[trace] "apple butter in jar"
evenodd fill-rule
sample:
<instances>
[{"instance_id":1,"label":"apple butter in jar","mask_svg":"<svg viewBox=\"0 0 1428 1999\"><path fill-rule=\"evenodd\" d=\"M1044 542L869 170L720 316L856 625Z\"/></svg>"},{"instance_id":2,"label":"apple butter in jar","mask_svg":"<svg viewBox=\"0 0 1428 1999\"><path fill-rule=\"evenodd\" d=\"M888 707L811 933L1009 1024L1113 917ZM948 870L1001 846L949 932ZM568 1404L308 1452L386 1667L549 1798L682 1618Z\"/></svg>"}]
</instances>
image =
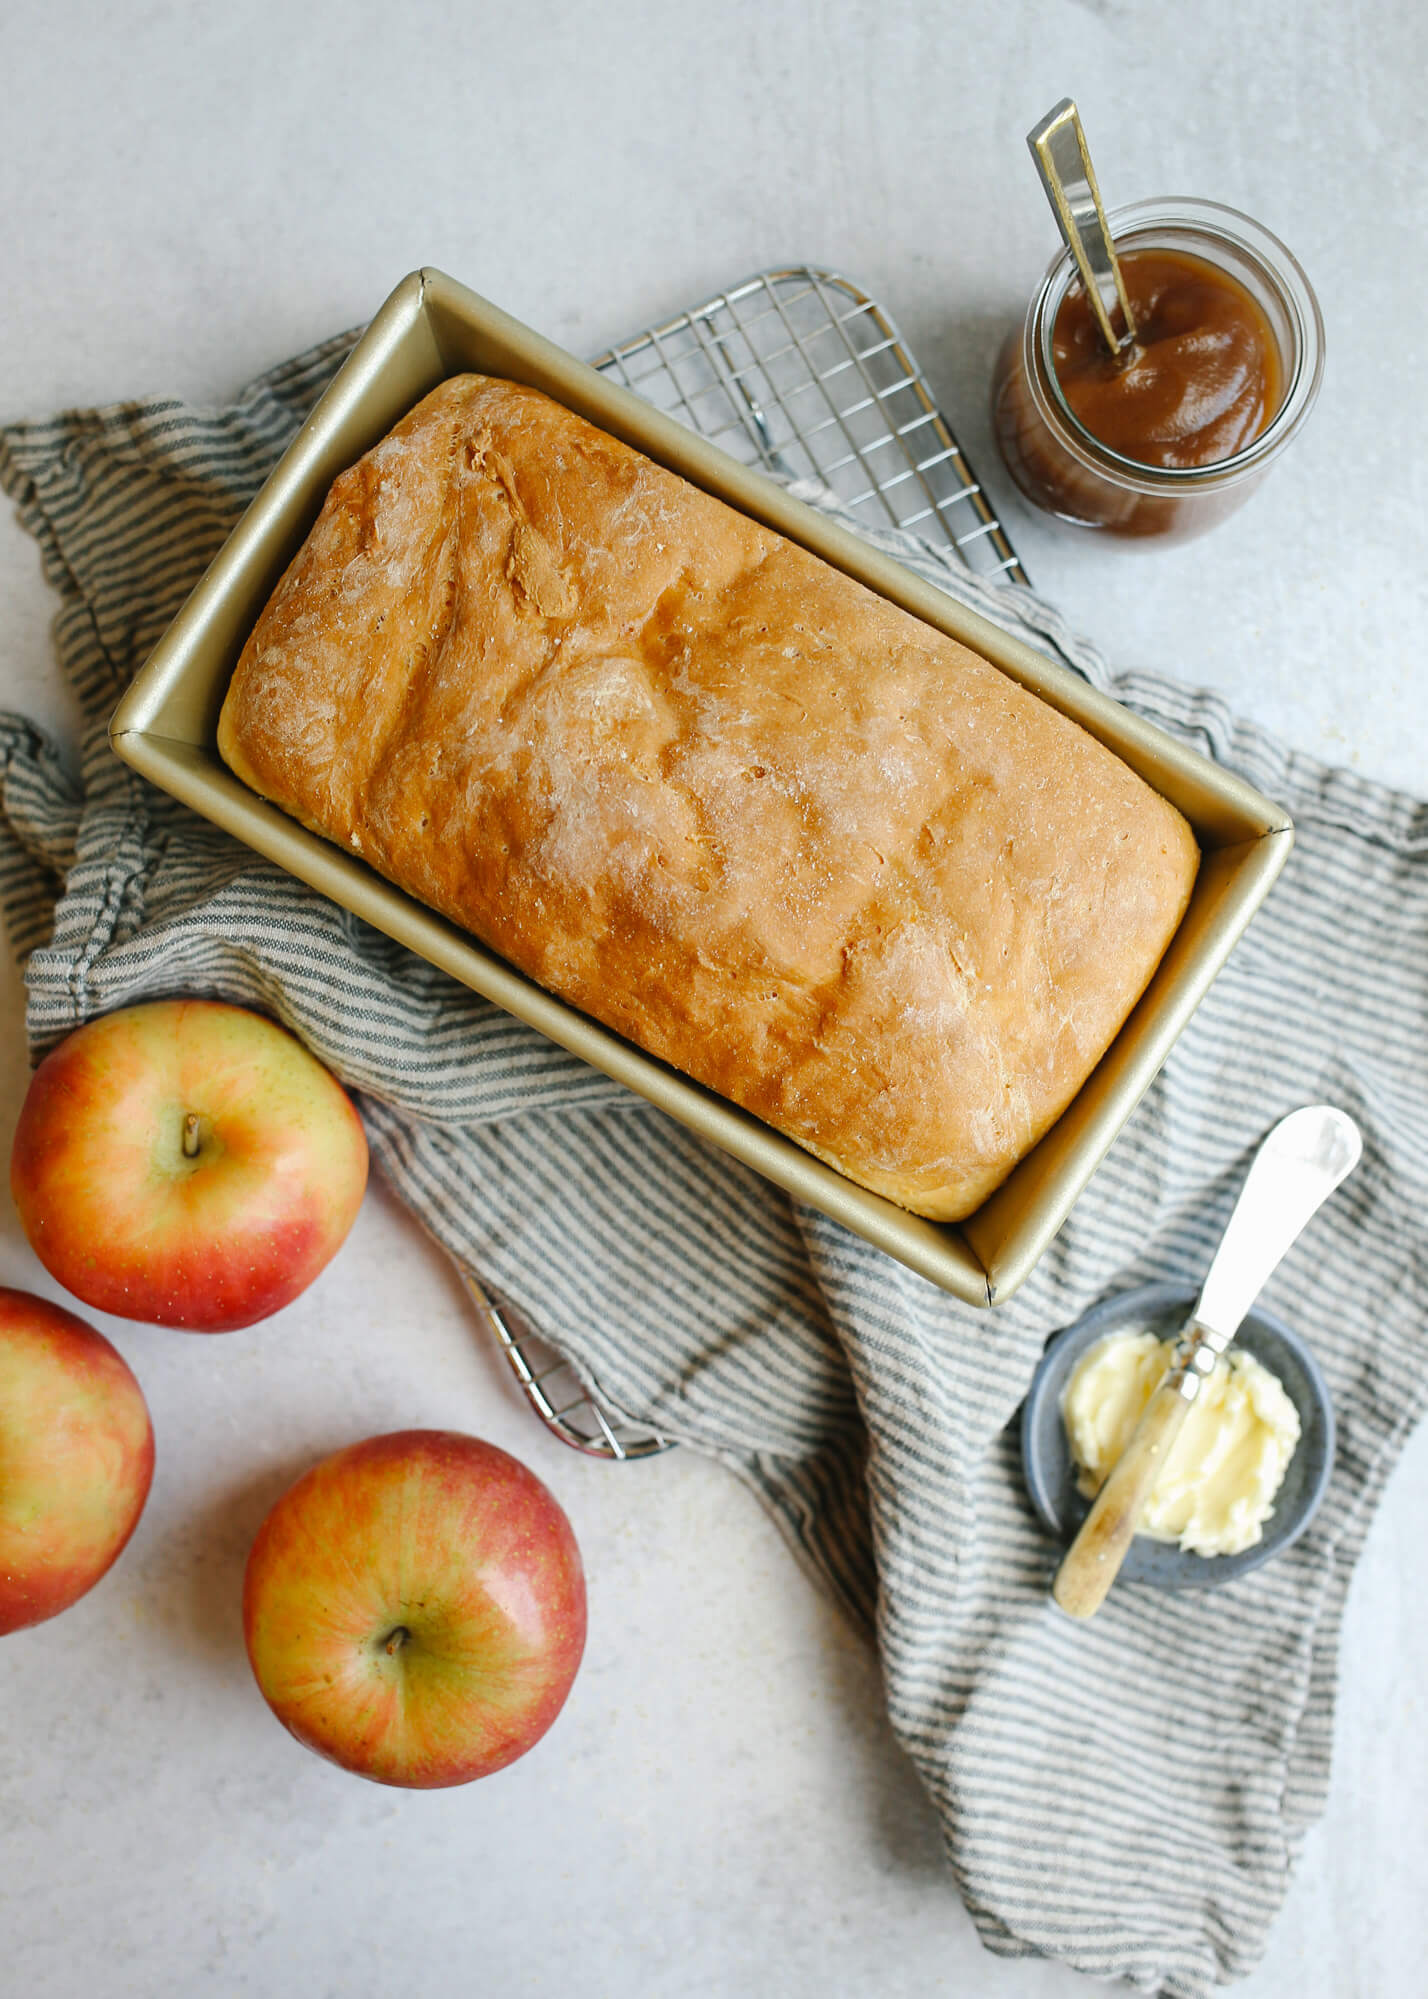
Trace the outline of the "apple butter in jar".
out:
<instances>
[{"instance_id":1,"label":"apple butter in jar","mask_svg":"<svg viewBox=\"0 0 1428 1999\"><path fill-rule=\"evenodd\" d=\"M1109 220L1136 328L1134 345L1114 356L1108 351L1068 249L1054 261L1000 360L993 386L993 418L1000 450L1017 485L1034 504L1064 520L1129 538L1184 540L1203 531L1240 505L1300 427L1316 396L1322 371L1323 327L1312 288L1288 250L1252 220L1216 204L1162 199L1113 212Z\"/></svg>"}]
</instances>

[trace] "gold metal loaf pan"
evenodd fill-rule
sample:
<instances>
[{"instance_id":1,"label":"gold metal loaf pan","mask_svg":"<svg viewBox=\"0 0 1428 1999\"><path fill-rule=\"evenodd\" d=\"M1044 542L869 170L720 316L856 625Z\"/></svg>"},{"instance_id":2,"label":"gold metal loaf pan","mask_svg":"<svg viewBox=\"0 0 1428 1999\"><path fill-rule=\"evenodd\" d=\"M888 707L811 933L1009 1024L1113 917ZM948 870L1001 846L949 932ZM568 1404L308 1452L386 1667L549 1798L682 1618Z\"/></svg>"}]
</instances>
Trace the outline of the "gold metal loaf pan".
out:
<instances>
[{"instance_id":1,"label":"gold metal loaf pan","mask_svg":"<svg viewBox=\"0 0 1428 1999\"><path fill-rule=\"evenodd\" d=\"M1294 834L1288 815L1245 783L1141 720L644 403L437 271L409 275L386 302L120 703L109 730L117 754L156 785L766 1176L960 1298L983 1307L1006 1298L1030 1271L1139 1099L1287 858ZM1059 1121L978 1212L956 1227L923 1220L856 1186L777 1133L546 993L444 919L246 789L218 760L215 728L230 676L248 632L315 519L333 477L365 452L442 379L465 370L499 375L535 386L684 477L821 556L876 591L976 650L1104 741L1189 818L1205 854L1188 914L1150 986L1102 1061Z\"/></svg>"}]
</instances>

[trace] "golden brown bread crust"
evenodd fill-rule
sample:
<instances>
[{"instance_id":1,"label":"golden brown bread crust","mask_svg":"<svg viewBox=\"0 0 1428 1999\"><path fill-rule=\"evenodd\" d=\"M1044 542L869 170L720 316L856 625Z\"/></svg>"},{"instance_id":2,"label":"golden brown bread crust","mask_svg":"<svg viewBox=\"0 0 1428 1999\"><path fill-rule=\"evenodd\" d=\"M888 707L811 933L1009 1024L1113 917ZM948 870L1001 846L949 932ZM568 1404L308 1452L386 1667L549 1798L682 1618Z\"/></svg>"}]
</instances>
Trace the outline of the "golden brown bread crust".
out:
<instances>
[{"instance_id":1,"label":"golden brown bread crust","mask_svg":"<svg viewBox=\"0 0 1428 1999\"><path fill-rule=\"evenodd\" d=\"M531 390L480 376L449 379L332 487L321 516L244 647L221 717L220 753L246 783L460 924L550 990L771 1124L857 1181L922 1214L956 1220L977 1207L1069 1103L1143 990L1187 904L1199 857L1188 824L1105 747L970 651Z\"/></svg>"}]
</instances>

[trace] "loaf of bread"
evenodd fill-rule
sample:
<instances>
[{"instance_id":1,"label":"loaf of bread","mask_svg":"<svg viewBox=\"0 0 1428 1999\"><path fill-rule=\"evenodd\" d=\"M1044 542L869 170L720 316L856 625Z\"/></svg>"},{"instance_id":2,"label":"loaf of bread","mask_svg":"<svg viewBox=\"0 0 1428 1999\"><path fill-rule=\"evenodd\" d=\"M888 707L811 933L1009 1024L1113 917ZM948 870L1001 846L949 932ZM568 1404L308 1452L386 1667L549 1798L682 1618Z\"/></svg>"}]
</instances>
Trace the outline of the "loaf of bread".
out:
<instances>
[{"instance_id":1,"label":"loaf of bread","mask_svg":"<svg viewBox=\"0 0 1428 1999\"><path fill-rule=\"evenodd\" d=\"M1145 987L1185 909L1198 865L1196 842L1182 816L1100 743L977 655L529 388L470 374L446 381L332 487L321 514L245 645L221 715L219 750L245 783L462 926L550 991L769 1123L856 1182L930 1218L964 1218L1002 1181L1076 1094Z\"/></svg>"}]
</instances>

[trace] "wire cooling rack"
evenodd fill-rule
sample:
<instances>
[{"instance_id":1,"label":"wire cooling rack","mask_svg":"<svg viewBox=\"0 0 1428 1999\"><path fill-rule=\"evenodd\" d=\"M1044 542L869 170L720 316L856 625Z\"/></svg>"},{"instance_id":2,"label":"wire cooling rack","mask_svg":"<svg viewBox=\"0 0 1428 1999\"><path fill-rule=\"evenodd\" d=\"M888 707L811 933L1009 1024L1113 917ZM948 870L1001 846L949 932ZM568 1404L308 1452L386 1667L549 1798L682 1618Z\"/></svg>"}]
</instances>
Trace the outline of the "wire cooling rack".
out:
<instances>
[{"instance_id":1,"label":"wire cooling rack","mask_svg":"<svg viewBox=\"0 0 1428 1999\"><path fill-rule=\"evenodd\" d=\"M928 389L920 367L884 308L845 276L813 267L798 266L765 272L625 341L594 361L594 367L740 459L786 479L813 478L830 488L855 516L870 526L909 529L953 548L975 574L1026 581L1016 553Z\"/></svg>"},{"instance_id":2,"label":"wire cooling rack","mask_svg":"<svg viewBox=\"0 0 1428 1999\"><path fill-rule=\"evenodd\" d=\"M786 480L814 479L832 490L855 517L872 527L909 529L954 550L973 573L989 579L1027 581L1018 558L896 326L881 305L844 276L805 265L764 272L620 343L592 363L598 370L738 458ZM622 1462L670 1448L660 1434L625 1424L591 1395L562 1355L515 1311L467 1276L467 1283L530 1403L557 1438L588 1454Z\"/></svg>"},{"instance_id":3,"label":"wire cooling rack","mask_svg":"<svg viewBox=\"0 0 1428 1999\"><path fill-rule=\"evenodd\" d=\"M645 1427L626 1424L587 1390L572 1366L509 1302L498 1298L464 1271L466 1285L535 1412L562 1442L587 1454L617 1461L648 1456L672 1447L672 1441Z\"/></svg>"}]
</instances>

